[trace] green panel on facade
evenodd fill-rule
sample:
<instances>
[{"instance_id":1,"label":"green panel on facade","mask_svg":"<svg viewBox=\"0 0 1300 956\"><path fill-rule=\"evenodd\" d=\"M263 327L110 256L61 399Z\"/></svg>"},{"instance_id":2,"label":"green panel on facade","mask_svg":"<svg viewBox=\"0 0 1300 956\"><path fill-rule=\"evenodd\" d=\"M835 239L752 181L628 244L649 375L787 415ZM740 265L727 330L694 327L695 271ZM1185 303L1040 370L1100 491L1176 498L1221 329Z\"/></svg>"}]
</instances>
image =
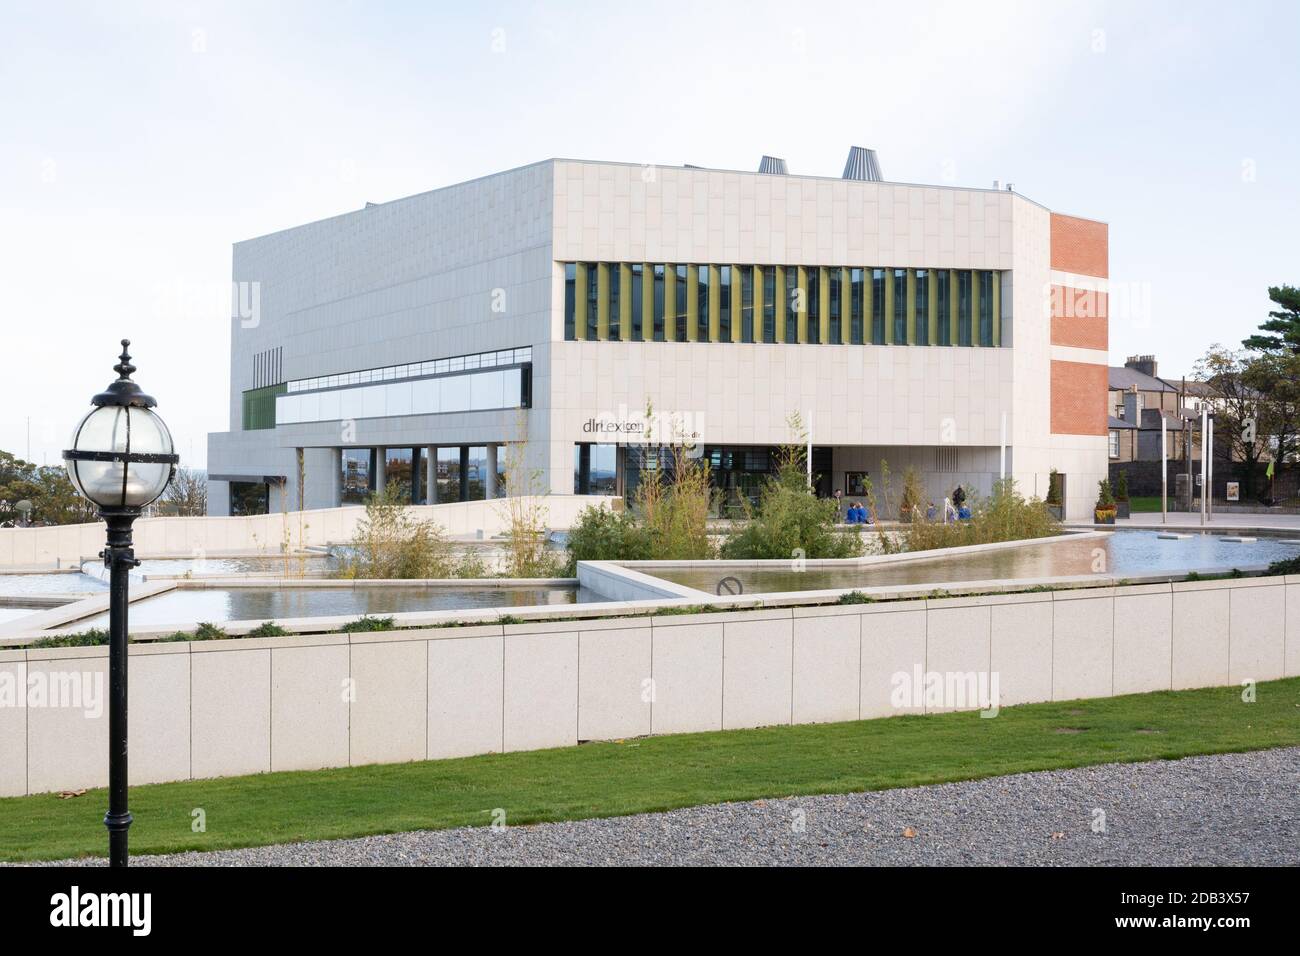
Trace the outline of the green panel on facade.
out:
<instances>
[{"instance_id":1,"label":"green panel on facade","mask_svg":"<svg viewBox=\"0 0 1300 956\"><path fill-rule=\"evenodd\" d=\"M271 429L276 427L276 396L287 393L287 384L276 385L244 391L242 397L242 427L244 431Z\"/></svg>"}]
</instances>

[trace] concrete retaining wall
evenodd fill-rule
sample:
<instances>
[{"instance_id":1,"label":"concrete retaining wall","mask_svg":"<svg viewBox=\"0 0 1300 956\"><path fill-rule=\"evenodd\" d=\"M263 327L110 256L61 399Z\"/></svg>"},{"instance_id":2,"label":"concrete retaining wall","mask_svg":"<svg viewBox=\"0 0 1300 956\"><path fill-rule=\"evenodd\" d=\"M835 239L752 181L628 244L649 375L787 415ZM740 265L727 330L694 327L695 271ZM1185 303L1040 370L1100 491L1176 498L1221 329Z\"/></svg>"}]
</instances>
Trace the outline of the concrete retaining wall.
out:
<instances>
[{"instance_id":1,"label":"concrete retaining wall","mask_svg":"<svg viewBox=\"0 0 1300 956\"><path fill-rule=\"evenodd\" d=\"M168 517L139 519L134 528L136 555L147 557L246 552L280 553L286 540L293 549L348 541L365 510L361 505L328 509L242 517ZM0 567L70 564L99 553L105 545L105 529L102 522L89 524L28 528L0 529ZM487 538L500 533L509 521L502 499L411 507L414 518L436 521L450 535L467 535L482 531ZM617 500L601 496L549 495L543 501L549 527L567 529L585 506Z\"/></svg>"},{"instance_id":2,"label":"concrete retaining wall","mask_svg":"<svg viewBox=\"0 0 1300 956\"><path fill-rule=\"evenodd\" d=\"M789 607L710 614L486 625L374 634L312 636L132 646L130 690L132 783L427 759L574 745L576 741L781 724L840 721L952 709L949 702L895 700L897 676L921 672L998 674L1001 705L1230 684L1300 675L1300 576L1182 583L821 607ZM107 712L93 718L77 707L16 706L4 691L75 674L106 677L106 648L0 651L0 796L102 786L107 778Z\"/></svg>"}]
</instances>

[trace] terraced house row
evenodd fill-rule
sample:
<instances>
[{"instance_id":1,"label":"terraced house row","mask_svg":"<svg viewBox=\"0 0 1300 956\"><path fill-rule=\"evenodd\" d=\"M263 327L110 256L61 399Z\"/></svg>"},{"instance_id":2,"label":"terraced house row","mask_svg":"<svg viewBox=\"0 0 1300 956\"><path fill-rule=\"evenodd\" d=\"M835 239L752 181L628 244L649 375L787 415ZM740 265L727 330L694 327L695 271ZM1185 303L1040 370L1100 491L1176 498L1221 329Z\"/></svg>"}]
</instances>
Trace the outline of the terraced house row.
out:
<instances>
[{"instance_id":1,"label":"terraced house row","mask_svg":"<svg viewBox=\"0 0 1300 956\"><path fill-rule=\"evenodd\" d=\"M371 491L394 483L414 503L500 495L506 442L526 442L529 470L550 493L632 493L646 467L664 467L663 439L686 435L703 449L724 502L734 505L752 495L797 415L809 433L818 492L853 497L888 464L894 475L913 465L936 503L958 486L986 495L1003 473L1028 494L1046 495L1051 470L1063 475L1068 516L1085 517L1107 468L1107 225L1056 212L1011 190L887 182L874 152L853 148L841 177L794 175L782 161L765 156L758 171L554 159L365 208L234 245L234 280L259 290L260 315L232 319L230 430L210 436L213 513L359 502ZM653 408L658 427L645 427L646 407Z\"/></svg>"}]
</instances>

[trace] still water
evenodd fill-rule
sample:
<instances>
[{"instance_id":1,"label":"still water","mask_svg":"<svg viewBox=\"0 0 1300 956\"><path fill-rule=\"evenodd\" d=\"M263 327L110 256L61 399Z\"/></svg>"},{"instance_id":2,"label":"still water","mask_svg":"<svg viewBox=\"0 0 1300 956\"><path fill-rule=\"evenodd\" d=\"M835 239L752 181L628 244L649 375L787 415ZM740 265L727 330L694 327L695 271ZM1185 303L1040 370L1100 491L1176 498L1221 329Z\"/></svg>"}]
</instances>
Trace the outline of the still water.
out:
<instances>
[{"instance_id":1,"label":"still water","mask_svg":"<svg viewBox=\"0 0 1300 956\"><path fill-rule=\"evenodd\" d=\"M385 616L393 613L583 603L603 599L591 591L574 587L488 588L361 587L332 589L278 588L180 589L132 603L128 614L132 626L191 625L197 622L218 623L247 620L276 620L321 616ZM106 627L108 618L107 613L66 626L70 627Z\"/></svg>"},{"instance_id":2,"label":"still water","mask_svg":"<svg viewBox=\"0 0 1300 956\"><path fill-rule=\"evenodd\" d=\"M723 575L738 579L746 592L765 593L991 580L1012 580L1100 573L1123 577L1127 575L1225 571L1259 565L1300 555L1300 545L1284 544L1279 537L1259 537L1257 541L1240 543L1224 541L1221 534L1195 533L1186 539L1159 539L1156 531L1122 530L1103 538L1065 539L975 554L856 568L810 569L800 573L782 569L738 569L725 571L699 568L645 570L655 576L714 594Z\"/></svg>"}]
</instances>

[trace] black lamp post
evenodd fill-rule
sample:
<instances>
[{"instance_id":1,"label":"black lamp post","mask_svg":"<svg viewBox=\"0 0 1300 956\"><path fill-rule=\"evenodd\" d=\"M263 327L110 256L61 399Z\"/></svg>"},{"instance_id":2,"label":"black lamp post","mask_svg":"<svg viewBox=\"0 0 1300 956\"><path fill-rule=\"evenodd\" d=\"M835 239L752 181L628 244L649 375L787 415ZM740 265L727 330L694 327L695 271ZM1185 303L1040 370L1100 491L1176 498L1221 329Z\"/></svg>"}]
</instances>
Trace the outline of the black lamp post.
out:
<instances>
[{"instance_id":1,"label":"black lamp post","mask_svg":"<svg viewBox=\"0 0 1300 956\"><path fill-rule=\"evenodd\" d=\"M107 526L107 548L100 554L110 572L109 761L109 808L104 820L109 832L110 866L125 867L128 860L128 830L132 820L128 809L127 656L128 634L128 574L137 564L132 547L132 526L142 509L160 496L172 478L179 457L173 451L173 440L163 420L152 410L157 402L129 378L135 370L127 350L129 340L123 339L120 360L114 368L120 377L92 399L92 410L81 420L63 457L70 480L79 493L96 505Z\"/></svg>"}]
</instances>

